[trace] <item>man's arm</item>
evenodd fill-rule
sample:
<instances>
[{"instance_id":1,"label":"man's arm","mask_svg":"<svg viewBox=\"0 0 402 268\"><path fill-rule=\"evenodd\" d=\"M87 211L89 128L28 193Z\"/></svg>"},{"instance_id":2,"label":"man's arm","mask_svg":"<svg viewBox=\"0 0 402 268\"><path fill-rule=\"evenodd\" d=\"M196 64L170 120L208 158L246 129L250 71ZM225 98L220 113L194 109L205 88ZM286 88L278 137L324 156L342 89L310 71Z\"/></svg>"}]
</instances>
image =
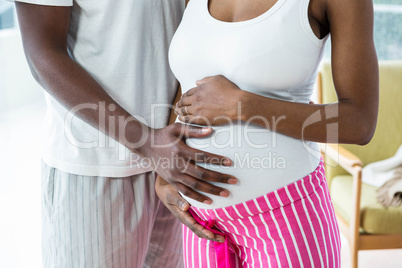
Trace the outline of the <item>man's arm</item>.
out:
<instances>
[{"instance_id":1,"label":"man's arm","mask_svg":"<svg viewBox=\"0 0 402 268\"><path fill-rule=\"evenodd\" d=\"M216 236L209 230L205 228L196 221L193 217L188 211L190 207L189 203L182 197L176 189L160 176L158 174L155 185L155 190L158 196L164 204L171 212L171 213L199 237L215 241L224 242L224 237L217 235ZM177 117L174 112L174 109L172 109L169 119L169 124L173 124ZM174 105L180 100L181 96L181 89L179 86L173 105Z\"/></svg>"},{"instance_id":2,"label":"man's arm","mask_svg":"<svg viewBox=\"0 0 402 268\"><path fill-rule=\"evenodd\" d=\"M42 87L65 107L69 109L83 103L98 104L104 101L106 106L112 104L116 107L115 112L109 112L110 116L123 116L126 120L132 116L127 112L110 97L103 89L82 67L70 58L67 52L67 36L70 20L70 7L58 7L42 6L16 2L16 6L25 53L29 66L34 77ZM103 128L99 123L99 116L98 111L91 109L82 109L76 113L81 118L94 127L105 133L109 133L108 128L117 126L111 126L108 120ZM134 121L129 127L136 128L141 126ZM117 140L121 133L117 132L111 137ZM137 137L133 137L132 139L133 143ZM109 120L109 115L104 118ZM117 127L116 130L121 131Z\"/></svg>"},{"instance_id":3,"label":"man's arm","mask_svg":"<svg viewBox=\"0 0 402 268\"><path fill-rule=\"evenodd\" d=\"M70 7L43 6L16 2L16 6L26 57L32 73L35 78L47 92L60 102L65 108L69 110L80 104L93 104L97 105L102 102L107 106L114 105L115 110L106 109L105 124L100 124L99 111L92 109L81 109L75 113L78 117L99 130L127 147L134 153L156 160L165 157L173 160L176 156L190 164L186 167L171 165L168 169L157 166L153 168L178 190L185 194L202 202L208 199L193 189L217 195L228 195L227 191L222 188L211 185L205 181L228 182L231 176L209 171L195 165L193 161L217 163L217 158L221 164L226 160L229 165L230 160L223 157L199 151L187 146L184 141L184 137L202 137L210 134L211 128L204 129L192 127L181 124L174 124L159 130L153 130L138 121L111 98L87 71L69 57L67 50L67 38L70 21ZM112 118L123 118L128 123L124 125L119 125L119 120L108 120ZM142 139L147 134L144 144L140 146L133 145ZM154 148L153 143L160 145L172 144L163 148Z\"/></svg>"}]
</instances>

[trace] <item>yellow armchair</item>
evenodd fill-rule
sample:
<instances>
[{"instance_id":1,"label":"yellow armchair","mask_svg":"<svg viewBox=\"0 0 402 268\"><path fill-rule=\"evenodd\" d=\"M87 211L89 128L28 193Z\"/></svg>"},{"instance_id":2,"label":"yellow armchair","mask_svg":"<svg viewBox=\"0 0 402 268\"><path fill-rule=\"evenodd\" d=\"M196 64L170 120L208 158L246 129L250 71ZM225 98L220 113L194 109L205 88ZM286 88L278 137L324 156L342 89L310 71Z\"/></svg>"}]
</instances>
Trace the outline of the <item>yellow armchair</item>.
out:
<instances>
[{"instance_id":1,"label":"yellow armchair","mask_svg":"<svg viewBox=\"0 0 402 268\"><path fill-rule=\"evenodd\" d=\"M362 183L362 167L369 163L382 160L393 156L402 142L402 61L380 62L380 100L378 121L375 133L370 143L364 146L352 145L337 145L333 144L321 145L325 161L326 174L331 195L341 232L348 240L351 247L352 268L358 267L358 250L402 248L402 207L385 208L376 201L376 187ZM324 62L321 66L318 78L318 103L324 103L336 102L337 98L333 83L330 63Z\"/></svg>"}]
</instances>

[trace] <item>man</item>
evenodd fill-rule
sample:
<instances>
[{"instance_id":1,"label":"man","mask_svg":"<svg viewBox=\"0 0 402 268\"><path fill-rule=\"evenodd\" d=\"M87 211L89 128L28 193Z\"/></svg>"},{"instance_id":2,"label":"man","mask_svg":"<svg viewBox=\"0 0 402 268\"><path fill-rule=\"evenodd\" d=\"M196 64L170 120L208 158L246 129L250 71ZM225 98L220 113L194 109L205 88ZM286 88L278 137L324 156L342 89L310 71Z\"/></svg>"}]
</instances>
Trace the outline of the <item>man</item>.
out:
<instances>
[{"instance_id":1,"label":"man","mask_svg":"<svg viewBox=\"0 0 402 268\"><path fill-rule=\"evenodd\" d=\"M20 0L16 5L25 52L32 74L45 90L48 108L44 144L42 185L43 233L43 257L45 267L182 267L181 246L181 234L179 224L155 195L155 171L175 187L170 196L174 196L180 201L177 191L192 193L193 198L201 200L205 199L197 190L218 195L223 189L210 184L205 181L227 182L231 177L199 168L194 162L209 162L218 159L220 163L231 163L224 158L195 150L185 145L184 137L201 137L209 134L211 130L175 124L166 127L170 110L178 85L168 66L167 57L169 43L181 19L185 4L183 0L132 0L128 1L46 0Z\"/></svg>"}]
</instances>

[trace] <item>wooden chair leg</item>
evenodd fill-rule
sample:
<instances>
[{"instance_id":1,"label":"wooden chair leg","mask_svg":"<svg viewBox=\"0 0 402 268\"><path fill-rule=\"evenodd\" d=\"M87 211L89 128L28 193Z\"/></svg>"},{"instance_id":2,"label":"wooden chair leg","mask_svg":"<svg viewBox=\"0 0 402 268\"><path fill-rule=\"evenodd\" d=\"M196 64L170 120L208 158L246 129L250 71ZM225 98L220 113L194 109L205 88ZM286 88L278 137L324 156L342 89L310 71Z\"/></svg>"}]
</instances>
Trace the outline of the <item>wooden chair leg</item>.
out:
<instances>
[{"instance_id":1,"label":"wooden chair leg","mask_svg":"<svg viewBox=\"0 0 402 268\"><path fill-rule=\"evenodd\" d=\"M356 246L357 245L351 245L351 268L358 268L358 250Z\"/></svg>"},{"instance_id":2,"label":"wooden chair leg","mask_svg":"<svg viewBox=\"0 0 402 268\"><path fill-rule=\"evenodd\" d=\"M351 252L352 268L358 268L358 254L359 244L360 236L359 238L360 218L361 213L360 210L361 186L361 177L362 169L360 165L353 167L352 171L353 177L353 201L352 216L350 228L351 240L350 238L351 246Z\"/></svg>"}]
</instances>

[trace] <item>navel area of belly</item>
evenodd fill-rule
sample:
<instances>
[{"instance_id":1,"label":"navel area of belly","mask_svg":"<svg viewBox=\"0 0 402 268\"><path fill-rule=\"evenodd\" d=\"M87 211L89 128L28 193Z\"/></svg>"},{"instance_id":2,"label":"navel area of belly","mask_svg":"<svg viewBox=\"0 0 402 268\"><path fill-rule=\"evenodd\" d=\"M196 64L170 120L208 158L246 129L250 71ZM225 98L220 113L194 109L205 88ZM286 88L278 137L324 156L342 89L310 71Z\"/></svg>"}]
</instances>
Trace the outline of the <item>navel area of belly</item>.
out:
<instances>
[{"instance_id":1,"label":"navel area of belly","mask_svg":"<svg viewBox=\"0 0 402 268\"><path fill-rule=\"evenodd\" d=\"M191 138L186 140L187 145L199 150L227 157L231 159L233 163L231 167L221 167L209 164L200 164L205 168L222 171L226 171L227 174L240 172L241 173L248 172L259 173L263 170L265 173L270 171L276 173L281 170L284 171L296 160L294 156L301 153L304 154L305 150L302 141L294 139L276 132L256 126L241 124L234 124L226 126L213 127L213 133L207 137L201 138Z\"/></svg>"},{"instance_id":2,"label":"navel area of belly","mask_svg":"<svg viewBox=\"0 0 402 268\"><path fill-rule=\"evenodd\" d=\"M205 194L213 200L213 205L207 205L199 203L191 199L187 199L191 204L197 207L208 209L213 208L225 207L258 197L287 185L303 177L310 173L315 169L318 162L319 152L315 155L306 148L309 144L297 139L253 125L237 124L213 127L214 130L212 134L203 138L195 138L187 139L186 142L189 146L199 150L215 154L225 156L231 159L233 163L231 166L223 166L201 163L196 164L202 167L224 174L228 174L238 178L238 183L234 185L230 185L219 183L212 183L230 191L231 195L227 198Z\"/></svg>"}]
</instances>

